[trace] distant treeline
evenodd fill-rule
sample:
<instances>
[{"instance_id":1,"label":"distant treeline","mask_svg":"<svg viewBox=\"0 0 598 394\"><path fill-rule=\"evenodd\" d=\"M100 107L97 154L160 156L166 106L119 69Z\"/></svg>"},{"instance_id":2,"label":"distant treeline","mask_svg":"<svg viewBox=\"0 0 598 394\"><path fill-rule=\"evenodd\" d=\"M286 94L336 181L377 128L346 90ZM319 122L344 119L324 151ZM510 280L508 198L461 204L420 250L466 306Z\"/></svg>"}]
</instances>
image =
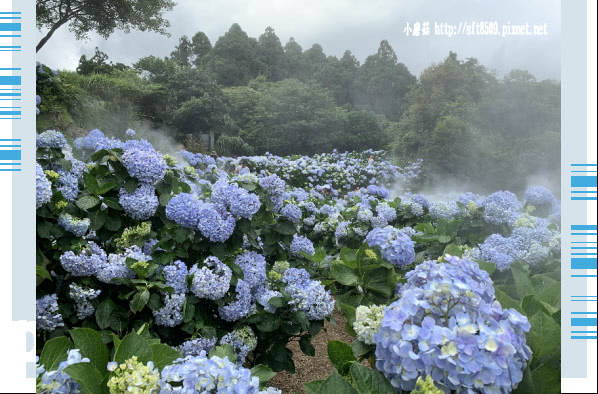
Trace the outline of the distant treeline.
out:
<instances>
[{"instance_id":1,"label":"distant treeline","mask_svg":"<svg viewBox=\"0 0 598 394\"><path fill-rule=\"evenodd\" d=\"M422 158L429 174L480 185L488 189L524 187L528 176L542 174L559 179L560 157L560 82L552 80L538 81L526 70L514 70L500 78L473 58L461 60L452 51L444 60L429 67L418 78L409 71L386 40L382 41L376 53L367 57L363 65L347 50L341 58L326 55L319 43L305 50L292 38L283 46L271 27L258 38L249 37L237 23L212 45L205 33L199 32L190 38L183 36L168 58L144 57L131 66L109 63L108 56L99 50L91 57L82 56L76 73L63 71L58 76L38 70L38 92L43 98L37 129L61 127L72 136L95 127L117 136L143 122L148 123L181 142L185 135L213 134L219 154L234 155L272 153L281 155L300 154L310 155L323 152L390 148L400 163Z\"/></svg>"}]
</instances>

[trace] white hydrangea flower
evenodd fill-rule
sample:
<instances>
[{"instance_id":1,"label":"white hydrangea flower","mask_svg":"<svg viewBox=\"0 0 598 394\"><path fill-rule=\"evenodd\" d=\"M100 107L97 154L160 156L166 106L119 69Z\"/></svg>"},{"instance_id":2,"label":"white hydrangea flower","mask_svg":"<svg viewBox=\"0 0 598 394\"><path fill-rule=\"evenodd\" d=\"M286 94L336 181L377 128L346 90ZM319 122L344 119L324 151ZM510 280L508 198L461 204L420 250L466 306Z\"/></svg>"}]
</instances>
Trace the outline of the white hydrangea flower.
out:
<instances>
[{"instance_id":1,"label":"white hydrangea flower","mask_svg":"<svg viewBox=\"0 0 598 394\"><path fill-rule=\"evenodd\" d=\"M359 306L356 310L356 319L352 326L357 335L357 339L360 340L366 344L374 344L373 336L379 331L380 326L386 305L381 305L379 306L374 305L370 306Z\"/></svg>"}]
</instances>

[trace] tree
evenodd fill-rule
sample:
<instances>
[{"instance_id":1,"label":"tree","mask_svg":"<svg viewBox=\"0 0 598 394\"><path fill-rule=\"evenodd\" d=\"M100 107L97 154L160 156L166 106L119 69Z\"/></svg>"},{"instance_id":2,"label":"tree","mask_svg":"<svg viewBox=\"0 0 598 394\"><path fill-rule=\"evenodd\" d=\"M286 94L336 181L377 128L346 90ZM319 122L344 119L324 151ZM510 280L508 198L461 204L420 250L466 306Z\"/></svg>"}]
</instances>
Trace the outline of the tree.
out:
<instances>
[{"instance_id":1,"label":"tree","mask_svg":"<svg viewBox=\"0 0 598 394\"><path fill-rule=\"evenodd\" d=\"M177 61L186 66L190 65L193 60L194 55L193 50L193 44L185 34L179 40L179 45L176 46L174 51L170 55L171 58Z\"/></svg>"},{"instance_id":2,"label":"tree","mask_svg":"<svg viewBox=\"0 0 598 394\"><path fill-rule=\"evenodd\" d=\"M191 39L193 47L192 46L193 53L195 56L194 62L196 66L199 66L203 57L212 49L212 45L209 39L205 33L201 32L197 32Z\"/></svg>"},{"instance_id":3,"label":"tree","mask_svg":"<svg viewBox=\"0 0 598 394\"><path fill-rule=\"evenodd\" d=\"M406 108L405 96L417 79L410 73L405 65L397 62L397 56L387 40L383 40L380 44L377 54L369 56L358 71L356 83L355 106L362 109L369 109L386 116L389 120L397 121Z\"/></svg>"},{"instance_id":4,"label":"tree","mask_svg":"<svg viewBox=\"0 0 598 394\"><path fill-rule=\"evenodd\" d=\"M112 71L117 70L122 71L129 68L122 63L113 64L112 62L108 62L108 55L101 51L96 46L94 56L89 59L87 59L86 55L82 55L79 61L79 65L76 70L78 74L82 75L99 74L110 74Z\"/></svg>"},{"instance_id":5,"label":"tree","mask_svg":"<svg viewBox=\"0 0 598 394\"><path fill-rule=\"evenodd\" d=\"M222 102L219 98L212 97L205 95L200 98L194 97L183 103L183 105L173 113L172 123L177 127L180 136L187 134L192 134L197 135L201 133L210 133L210 149L214 149L214 142L215 136L224 123L224 112L225 108Z\"/></svg>"},{"instance_id":6,"label":"tree","mask_svg":"<svg viewBox=\"0 0 598 394\"><path fill-rule=\"evenodd\" d=\"M70 29L75 35L77 39L86 39L90 31L95 31L101 36L106 38L118 28L128 33L131 29L137 29L143 31L153 31L163 34L167 34L165 29L171 25L163 17L164 12L172 10L175 3L171 0L38 0L36 4L36 22L38 30L44 28L49 30L36 47L37 53L60 27L66 24L70 24Z\"/></svg>"},{"instance_id":7,"label":"tree","mask_svg":"<svg viewBox=\"0 0 598 394\"><path fill-rule=\"evenodd\" d=\"M224 96L226 101L227 109L227 115L228 121L226 123L225 133L236 136L242 130L246 130L252 119L258 116L258 106L260 99L261 93L250 87L233 87L223 89Z\"/></svg>"},{"instance_id":8,"label":"tree","mask_svg":"<svg viewBox=\"0 0 598 394\"><path fill-rule=\"evenodd\" d=\"M327 58L325 54L321 45L316 43L309 49L305 51L304 55L308 60L310 68L310 78L318 69L322 64L326 62Z\"/></svg>"},{"instance_id":9,"label":"tree","mask_svg":"<svg viewBox=\"0 0 598 394\"><path fill-rule=\"evenodd\" d=\"M164 104L157 112L155 118L166 123L172 122L173 112L179 109L186 102L194 98L202 100L202 104L207 108L209 103L210 111L215 112L218 107L223 114L225 110L224 96L221 89L209 73L202 69L181 65L178 61L168 58L162 59L152 56L140 59L134 66L138 72L143 75L152 83L159 85L161 91L166 97ZM189 134L184 130L188 125L180 129L180 134ZM205 125L199 129L208 129ZM208 122L213 125L219 122ZM189 118L188 113L184 116Z\"/></svg>"},{"instance_id":10,"label":"tree","mask_svg":"<svg viewBox=\"0 0 598 394\"><path fill-rule=\"evenodd\" d=\"M208 70L214 74L218 83L224 86L244 86L252 79L259 75L263 68L263 64L259 59L257 53L257 40L248 36L237 23L234 23L224 36L219 38L212 49L202 58L202 63Z\"/></svg>"},{"instance_id":11,"label":"tree","mask_svg":"<svg viewBox=\"0 0 598 394\"><path fill-rule=\"evenodd\" d=\"M284 60L288 78L294 78L303 81L307 80L310 76L310 66L309 61L304 54L301 46L291 37L285 45L284 50Z\"/></svg>"},{"instance_id":12,"label":"tree","mask_svg":"<svg viewBox=\"0 0 598 394\"><path fill-rule=\"evenodd\" d=\"M345 111L337 107L331 94L316 83L311 81L304 83L294 79L287 79L271 85L261 94L257 112L248 128L240 132L240 137L256 149L257 153L269 152L281 155L300 154L312 154L330 151L335 148L335 138L339 136L343 127Z\"/></svg>"},{"instance_id":13,"label":"tree","mask_svg":"<svg viewBox=\"0 0 598 394\"><path fill-rule=\"evenodd\" d=\"M385 149L390 141L389 135L384 127L384 116L375 114L371 111L357 111L353 110L347 112L341 136L335 140L336 148L340 151L362 151L368 149Z\"/></svg>"},{"instance_id":14,"label":"tree","mask_svg":"<svg viewBox=\"0 0 598 394\"><path fill-rule=\"evenodd\" d=\"M279 39L271 27L267 27L264 33L258 38L257 52L261 61L265 66L265 75L268 80L275 82L284 79L285 75L284 58L284 50Z\"/></svg>"},{"instance_id":15,"label":"tree","mask_svg":"<svg viewBox=\"0 0 598 394\"><path fill-rule=\"evenodd\" d=\"M359 66L359 63L348 49L340 60L333 56L329 56L325 63L321 64L314 77L322 86L330 90L333 94L338 105L353 104L354 100L354 86L355 80Z\"/></svg>"}]
</instances>

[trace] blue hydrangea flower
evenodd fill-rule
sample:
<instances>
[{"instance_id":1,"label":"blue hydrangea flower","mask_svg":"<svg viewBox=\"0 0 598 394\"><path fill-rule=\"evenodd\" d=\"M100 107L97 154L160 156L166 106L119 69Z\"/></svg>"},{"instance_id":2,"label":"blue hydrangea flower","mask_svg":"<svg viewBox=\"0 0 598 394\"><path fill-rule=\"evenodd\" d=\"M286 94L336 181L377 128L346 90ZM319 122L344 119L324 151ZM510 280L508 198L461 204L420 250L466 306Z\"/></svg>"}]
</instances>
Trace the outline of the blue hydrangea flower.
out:
<instances>
[{"instance_id":1,"label":"blue hydrangea flower","mask_svg":"<svg viewBox=\"0 0 598 394\"><path fill-rule=\"evenodd\" d=\"M517 219L517 213L521 210L522 205L518 200L516 195L508 191L499 191L492 194L486 198L484 216L485 220L489 223L498 225L503 224L511 224Z\"/></svg>"},{"instance_id":2,"label":"blue hydrangea flower","mask_svg":"<svg viewBox=\"0 0 598 394\"><path fill-rule=\"evenodd\" d=\"M296 257L303 257L299 252L304 252L309 254L313 256L315 249L312 242L307 238L303 236L299 236L295 234L291 243L290 248L291 254Z\"/></svg>"},{"instance_id":3,"label":"blue hydrangea flower","mask_svg":"<svg viewBox=\"0 0 598 394\"><path fill-rule=\"evenodd\" d=\"M187 293L188 289L186 278L189 273L187 267L183 261L177 260L171 264L163 267L161 270L162 275L164 276L166 285L167 285L173 288L175 293L179 294L183 294Z\"/></svg>"},{"instance_id":4,"label":"blue hydrangea flower","mask_svg":"<svg viewBox=\"0 0 598 394\"><path fill-rule=\"evenodd\" d=\"M506 238L499 234L494 234L486 239L484 243L480 245L481 256L484 260L489 261L495 264L498 270L503 271L509 269L511 265L517 257L518 249L518 244L516 240L512 238Z\"/></svg>"},{"instance_id":5,"label":"blue hydrangea flower","mask_svg":"<svg viewBox=\"0 0 598 394\"><path fill-rule=\"evenodd\" d=\"M485 203L485 199L482 197L471 192L467 192L462 194L461 194L458 199L459 202L465 205L467 205L471 202L475 203L475 205L479 208L484 207Z\"/></svg>"},{"instance_id":6,"label":"blue hydrangea flower","mask_svg":"<svg viewBox=\"0 0 598 394\"><path fill-rule=\"evenodd\" d=\"M106 138L100 142L97 143L96 146L95 150L106 149L112 149L114 148L125 149L125 143L119 139L113 137L111 138Z\"/></svg>"},{"instance_id":7,"label":"blue hydrangea flower","mask_svg":"<svg viewBox=\"0 0 598 394\"><path fill-rule=\"evenodd\" d=\"M366 237L366 242L371 246L377 246L380 248L382 258L397 266L402 267L409 265L415 261L414 243L408 235L398 229L394 228L391 225L383 228L376 228L369 232Z\"/></svg>"},{"instance_id":8,"label":"blue hydrangea flower","mask_svg":"<svg viewBox=\"0 0 598 394\"><path fill-rule=\"evenodd\" d=\"M193 276L191 290L192 293L199 298L203 298L212 300L216 300L221 298L228 292L232 275L231 269L214 256L210 256L204 260L205 266L199 268L196 263L189 271L189 275Z\"/></svg>"},{"instance_id":9,"label":"blue hydrangea flower","mask_svg":"<svg viewBox=\"0 0 598 394\"><path fill-rule=\"evenodd\" d=\"M330 291L326 291L325 287L318 281L311 280L308 272L303 269L290 268L285 271L282 282L286 283L285 291L289 293L292 298L288 303L292 311L300 310L306 313L309 320L321 320L330 315L334 309L335 301L331 298Z\"/></svg>"},{"instance_id":10,"label":"blue hydrangea flower","mask_svg":"<svg viewBox=\"0 0 598 394\"><path fill-rule=\"evenodd\" d=\"M397 390L412 391L418 378L429 375L439 385L453 391L475 390L480 392L505 393L511 392L523 380L523 374L532 355L524 334L531 328L527 318L512 309L504 310L494 298L494 290L489 275L474 262L447 256L448 263L425 262L407 274L408 282L400 290L401 298L387 307L378 333L374 335L376 346L376 366Z\"/></svg>"},{"instance_id":11,"label":"blue hydrangea flower","mask_svg":"<svg viewBox=\"0 0 598 394\"><path fill-rule=\"evenodd\" d=\"M359 220L365 223L366 223L370 222L373 217L373 214L371 210L369 209L360 209L357 214L358 221Z\"/></svg>"},{"instance_id":12,"label":"blue hydrangea flower","mask_svg":"<svg viewBox=\"0 0 598 394\"><path fill-rule=\"evenodd\" d=\"M234 262L243 270L244 275L244 279L250 286L252 290L256 289L266 280L266 260L263 256L253 251L246 251L236 257Z\"/></svg>"},{"instance_id":13,"label":"blue hydrangea flower","mask_svg":"<svg viewBox=\"0 0 598 394\"><path fill-rule=\"evenodd\" d=\"M310 201L303 205L303 208L307 211L313 213L317 213L318 211L318 210L314 202Z\"/></svg>"},{"instance_id":14,"label":"blue hydrangea flower","mask_svg":"<svg viewBox=\"0 0 598 394\"><path fill-rule=\"evenodd\" d=\"M75 255L75 253L71 251L67 251L60 257L60 261L63 268L73 276L89 276L94 275L99 267L106 263L106 259L107 257L105 251L99 246L92 241L89 241L87 247L84 248L79 255Z\"/></svg>"},{"instance_id":15,"label":"blue hydrangea flower","mask_svg":"<svg viewBox=\"0 0 598 394\"><path fill-rule=\"evenodd\" d=\"M232 197L228 205L231 213L237 217L251 219L255 213L259 211L261 204L259 198L256 194L248 192L247 190L237 187L233 187L231 195Z\"/></svg>"},{"instance_id":16,"label":"blue hydrangea flower","mask_svg":"<svg viewBox=\"0 0 598 394\"><path fill-rule=\"evenodd\" d=\"M281 195L285 192L286 184L284 181L275 174L273 174L267 177L261 178L259 182L261 187L270 195Z\"/></svg>"},{"instance_id":17,"label":"blue hydrangea flower","mask_svg":"<svg viewBox=\"0 0 598 394\"><path fill-rule=\"evenodd\" d=\"M41 207L45 203L50 201L52 197L52 193L51 182L47 178L41 166L36 162L36 209Z\"/></svg>"},{"instance_id":18,"label":"blue hydrangea flower","mask_svg":"<svg viewBox=\"0 0 598 394\"><path fill-rule=\"evenodd\" d=\"M152 185L163 179L166 172L167 165L161 154L152 150L143 150L136 147L125 150L122 156L122 163L132 177L137 178L140 182Z\"/></svg>"},{"instance_id":19,"label":"blue hydrangea flower","mask_svg":"<svg viewBox=\"0 0 598 394\"><path fill-rule=\"evenodd\" d=\"M444 202L442 201L435 201L429 205L429 210L430 214L435 220L442 219L450 219L460 214L460 210L458 206L455 201Z\"/></svg>"},{"instance_id":20,"label":"blue hydrangea flower","mask_svg":"<svg viewBox=\"0 0 598 394\"><path fill-rule=\"evenodd\" d=\"M236 225L236 222L233 216L228 212L219 208L216 204L206 203L200 208L200 216L198 226L199 231L212 242L225 242L232 234Z\"/></svg>"},{"instance_id":21,"label":"blue hydrangea flower","mask_svg":"<svg viewBox=\"0 0 598 394\"><path fill-rule=\"evenodd\" d=\"M90 301L97 298L101 292L101 290L88 289L84 289L76 283L71 283L69 286L69 295L75 302L77 317L82 320L90 316L95 312L95 308Z\"/></svg>"},{"instance_id":22,"label":"blue hydrangea flower","mask_svg":"<svg viewBox=\"0 0 598 394\"><path fill-rule=\"evenodd\" d=\"M410 205L411 213L417 216L423 216L424 214L424 209L420 204L416 203L413 203Z\"/></svg>"},{"instance_id":23,"label":"blue hydrangea flower","mask_svg":"<svg viewBox=\"0 0 598 394\"><path fill-rule=\"evenodd\" d=\"M83 362L90 362L89 358L83 358L79 352L79 349L70 349L67 353L67 359L59 364L58 369L54 371L47 371L42 375L40 388L42 392L47 392L64 394L77 393L81 392L81 386L66 373L63 371L67 366Z\"/></svg>"},{"instance_id":24,"label":"blue hydrangea flower","mask_svg":"<svg viewBox=\"0 0 598 394\"><path fill-rule=\"evenodd\" d=\"M297 286L303 286L307 285L310 281L310 276L308 272L304 269L300 268L288 268L283 272L282 282L286 284L293 284Z\"/></svg>"},{"instance_id":25,"label":"blue hydrangea flower","mask_svg":"<svg viewBox=\"0 0 598 394\"><path fill-rule=\"evenodd\" d=\"M257 337L251 328L247 326L237 329L236 329L222 337L219 344L223 345L228 344L232 346L237 356L237 365L242 367L248 354L257 348Z\"/></svg>"},{"instance_id":26,"label":"blue hydrangea flower","mask_svg":"<svg viewBox=\"0 0 598 394\"><path fill-rule=\"evenodd\" d=\"M91 150L96 151L96 147L104 141L106 137L105 137L104 133L97 129L95 129L90 131L86 137L84 137L80 140L80 144L75 145L76 148L80 146L83 149Z\"/></svg>"},{"instance_id":27,"label":"blue hydrangea flower","mask_svg":"<svg viewBox=\"0 0 598 394\"><path fill-rule=\"evenodd\" d=\"M86 218L82 219L76 218L67 213L62 212L59 216L57 222L61 227L70 232L76 236L81 237L86 233L90 225L90 219Z\"/></svg>"},{"instance_id":28,"label":"blue hydrangea flower","mask_svg":"<svg viewBox=\"0 0 598 394\"><path fill-rule=\"evenodd\" d=\"M44 296L36 301L36 327L38 330L42 330L50 332L54 330L58 327L62 327L64 325L62 315L56 312L58 311L58 306L57 302L58 298L56 294Z\"/></svg>"},{"instance_id":29,"label":"blue hydrangea flower","mask_svg":"<svg viewBox=\"0 0 598 394\"><path fill-rule=\"evenodd\" d=\"M232 363L226 358L222 359L216 356L207 359L206 353L202 351L198 357L189 356L175 360L173 364L164 367L161 374L162 378L159 383L162 392L168 393L175 392L198 392L200 387L202 392L244 393L251 394L255 394L259 393L259 379L256 377L252 377L250 371L244 367L239 367Z\"/></svg>"},{"instance_id":30,"label":"blue hydrangea flower","mask_svg":"<svg viewBox=\"0 0 598 394\"><path fill-rule=\"evenodd\" d=\"M337 241L342 239L343 238L347 237L348 233L348 227L350 223L351 222L345 221L341 222L339 222L335 231L335 236L337 240Z\"/></svg>"},{"instance_id":31,"label":"blue hydrangea flower","mask_svg":"<svg viewBox=\"0 0 598 394\"><path fill-rule=\"evenodd\" d=\"M372 217L370 221L373 228L382 228L387 226L389 224L388 223L385 218L380 216L375 216L377 217Z\"/></svg>"},{"instance_id":32,"label":"blue hydrangea flower","mask_svg":"<svg viewBox=\"0 0 598 394\"><path fill-rule=\"evenodd\" d=\"M422 194L417 194L413 196L412 201L414 203L419 204L422 208L427 209L429 209L430 205L430 203L428 199Z\"/></svg>"},{"instance_id":33,"label":"blue hydrangea flower","mask_svg":"<svg viewBox=\"0 0 598 394\"><path fill-rule=\"evenodd\" d=\"M70 202L74 202L77 198L79 194L79 189L78 185L79 181L78 177L73 173L70 172L66 173L60 174L58 181L61 185L58 189L62 194L65 199Z\"/></svg>"},{"instance_id":34,"label":"blue hydrangea flower","mask_svg":"<svg viewBox=\"0 0 598 394\"><path fill-rule=\"evenodd\" d=\"M235 299L229 304L218 308L219 314L222 319L230 322L237 321L245 317L249 314L251 308L252 302L251 286L246 280L239 280L235 288Z\"/></svg>"},{"instance_id":35,"label":"blue hydrangea flower","mask_svg":"<svg viewBox=\"0 0 598 394\"><path fill-rule=\"evenodd\" d=\"M269 303L270 299L276 297L280 297L283 295L279 292L271 289L267 285L263 285L265 286L260 287L256 293L256 302L263 306L266 311L270 313L274 313L276 311L277 307Z\"/></svg>"},{"instance_id":36,"label":"blue hydrangea flower","mask_svg":"<svg viewBox=\"0 0 598 394\"><path fill-rule=\"evenodd\" d=\"M394 221L396 219L397 215L396 210L388 205L387 203L381 203L376 206L376 211L380 217L382 217L385 221L390 222Z\"/></svg>"},{"instance_id":37,"label":"blue hydrangea flower","mask_svg":"<svg viewBox=\"0 0 598 394\"><path fill-rule=\"evenodd\" d=\"M302 213L300 208L299 208L295 205L291 203L287 203L289 204L284 205L281 210L280 213L282 215L291 222L296 223L301 219Z\"/></svg>"},{"instance_id":38,"label":"blue hydrangea flower","mask_svg":"<svg viewBox=\"0 0 598 394\"><path fill-rule=\"evenodd\" d=\"M166 207L166 217L170 220L172 220L182 227L188 228L190 229L196 227L200 216L200 212L203 202L191 194L185 193L180 193L172 198L168 203Z\"/></svg>"},{"instance_id":39,"label":"blue hydrangea flower","mask_svg":"<svg viewBox=\"0 0 598 394\"><path fill-rule=\"evenodd\" d=\"M69 144L66 139L62 133L55 130L48 130L36 136L36 148L63 148Z\"/></svg>"},{"instance_id":40,"label":"blue hydrangea flower","mask_svg":"<svg viewBox=\"0 0 598 394\"><path fill-rule=\"evenodd\" d=\"M112 280L119 278L135 278L135 272L127 266L126 261L127 258L131 258L140 262L145 262L151 259L142 252L140 248L136 246L131 247L126 249L124 253L120 254L110 254L105 262L98 267L95 274L97 279L105 283L120 284L120 282Z\"/></svg>"},{"instance_id":41,"label":"blue hydrangea flower","mask_svg":"<svg viewBox=\"0 0 598 394\"><path fill-rule=\"evenodd\" d=\"M127 129L125 132L125 135L128 137L133 137L137 134L136 133L135 131L131 129Z\"/></svg>"},{"instance_id":42,"label":"blue hydrangea flower","mask_svg":"<svg viewBox=\"0 0 598 394\"><path fill-rule=\"evenodd\" d=\"M524 194L525 199L527 204L537 207L545 205L552 205L557 201L551 191L546 188L542 186L536 186L527 188Z\"/></svg>"},{"instance_id":43,"label":"blue hydrangea flower","mask_svg":"<svg viewBox=\"0 0 598 394\"><path fill-rule=\"evenodd\" d=\"M550 242L556 232L549 230L546 222L539 222L534 228L520 227L514 229L511 235L517 246L516 252L517 254L517 259L522 261L532 266L534 266L547 259L550 254L550 249L543 245Z\"/></svg>"},{"instance_id":44,"label":"blue hydrangea flower","mask_svg":"<svg viewBox=\"0 0 598 394\"><path fill-rule=\"evenodd\" d=\"M136 220L143 221L148 219L154 215L159 205L159 200L155 193L155 187L148 185L142 185L132 193L128 193L124 188L119 191L119 202L123 208L124 211L132 218Z\"/></svg>"},{"instance_id":45,"label":"blue hydrangea flower","mask_svg":"<svg viewBox=\"0 0 598 394\"><path fill-rule=\"evenodd\" d=\"M183 309L185 302L185 294L167 294L164 301L165 305L161 308L152 312L156 320L156 324L160 326L173 327L181 324L184 318L183 313Z\"/></svg>"},{"instance_id":46,"label":"blue hydrangea flower","mask_svg":"<svg viewBox=\"0 0 598 394\"><path fill-rule=\"evenodd\" d=\"M178 351L182 354L183 357L192 356L200 356L201 352L208 353L216 344L218 338L208 338L210 339L202 338L196 338L198 339L189 340L184 342L178 347Z\"/></svg>"},{"instance_id":47,"label":"blue hydrangea flower","mask_svg":"<svg viewBox=\"0 0 598 394\"><path fill-rule=\"evenodd\" d=\"M384 187L379 187L372 184L367 187L368 194L369 193L375 195L384 199L388 199L390 197L390 193L388 189Z\"/></svg>"}]
</instances>

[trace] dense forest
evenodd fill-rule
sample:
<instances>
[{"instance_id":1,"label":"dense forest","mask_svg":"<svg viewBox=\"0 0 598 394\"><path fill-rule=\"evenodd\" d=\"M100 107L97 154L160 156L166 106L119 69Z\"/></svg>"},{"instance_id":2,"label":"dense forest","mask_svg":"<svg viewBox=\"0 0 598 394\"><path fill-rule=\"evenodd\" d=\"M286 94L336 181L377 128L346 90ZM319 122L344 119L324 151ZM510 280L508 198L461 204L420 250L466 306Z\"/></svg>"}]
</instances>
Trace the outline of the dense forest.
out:
<instances>
[{"instance_id":1,"label":"dense forest","mask_svg":"<svg viewBox=\"0 0 598 394\"><path fill-rule=\"evenodd\" d=\"M82 56L76 71L52 72L48 67L37 65L37 93L42 97L41 114L37 120L38 131L57 128L72 138L96 128L119 138L130 127L148 135L167 137L172 147L184 142L188 150L214 149L221 155L242 155L270 153L280 155L310 155L337 150L389 149L399 164L422 159L430 182L445 179L479 187L480 191L504 188L519 190L525 187L530 176L544 176L558 183L560 162L560 82L552 80L539 81L526 70L514 70L502 76L480 64L475 58L461 59L453 52L415 76L400 61L400 49L396 52L386 40L381 41L379 48L361 64L348 49L340 58L326 55L319 43L305 50L292 37L284 46L270 26L257 38L249 37L237 23L213 44L202 31L191 37L183 36L167 58L148 56L131 65L110 62L108 55L98 50L91 56ZM196 143L207 135L211 137L204 146Z\"/></svg>"}]
</instances>

